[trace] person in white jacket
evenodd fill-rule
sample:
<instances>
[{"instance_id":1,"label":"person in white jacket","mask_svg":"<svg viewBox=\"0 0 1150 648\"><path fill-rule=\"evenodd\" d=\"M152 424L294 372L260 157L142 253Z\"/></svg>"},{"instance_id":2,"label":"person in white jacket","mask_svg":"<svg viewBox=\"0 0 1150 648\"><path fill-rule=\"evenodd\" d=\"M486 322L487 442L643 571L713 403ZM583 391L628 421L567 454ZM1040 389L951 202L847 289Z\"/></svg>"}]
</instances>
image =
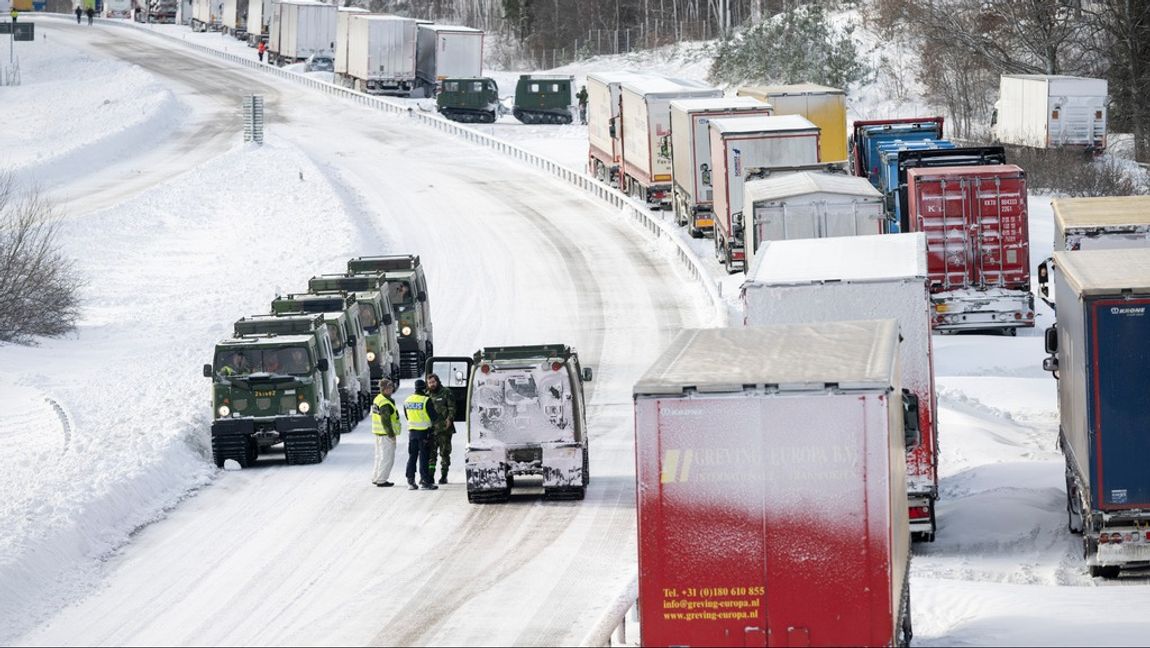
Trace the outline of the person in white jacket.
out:
<instances>
[{"instance_id":1,"label":"person in white jacket","mask_svg":"<svg viewBox=\"0 0 1150 648\"><path fill-rule=\"evenodd\" d=\"M372 482L378 487L390 487L394 485L389 479L390 473L393 468L397 439L402 430L397 407L392 397L395 390L395 384L390 379L380 379L379 384L379 393L373 401L371 409L372 429L375 439L375 456Z\"/></svg>"}]
</instances>

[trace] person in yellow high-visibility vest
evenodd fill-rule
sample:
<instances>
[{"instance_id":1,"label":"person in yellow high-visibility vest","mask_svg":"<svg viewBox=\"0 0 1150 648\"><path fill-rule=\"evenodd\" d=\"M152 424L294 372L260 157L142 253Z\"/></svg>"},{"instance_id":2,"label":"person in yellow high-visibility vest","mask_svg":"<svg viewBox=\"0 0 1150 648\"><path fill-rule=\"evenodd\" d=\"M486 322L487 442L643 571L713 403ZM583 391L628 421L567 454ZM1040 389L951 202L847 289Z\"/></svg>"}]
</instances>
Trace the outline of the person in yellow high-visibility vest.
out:
<instances>
[{"instance_id":1,"label":"person in yellow high-visibility vest","mask_svg":"<svg viewBox=\"0 0 1150 648\"><path fill-rule=\"evenodd\" d=\"M372 482L378 487L390 487L394 485L389 479L394 462L397 439L401 432L401 427L397 407L392 397L396 387L390 379L380 379L379 384L379 393L373 401L371 408L372 431L375 436L375 456Z\"/></svg>"},{"instance_id":2,"label":"person in yellow high-visibility vest","mask_svg":"<svg viewBox=\"0 0 1150 648\"><path fill-rule=\"evenodd\" d=\"M423 380L418 378L415 382L415 393L404 400L404 412L408 422L409 433L408 456L406 473L409 489L416 490L420 487L415 483L416 467L418 465L421 486L427 490L437 490L429 465L430 455L433 448L431 442L434 433L432 427L439 417L431 400L427 393L427 383Z\"/></svg>"}]
</instances>

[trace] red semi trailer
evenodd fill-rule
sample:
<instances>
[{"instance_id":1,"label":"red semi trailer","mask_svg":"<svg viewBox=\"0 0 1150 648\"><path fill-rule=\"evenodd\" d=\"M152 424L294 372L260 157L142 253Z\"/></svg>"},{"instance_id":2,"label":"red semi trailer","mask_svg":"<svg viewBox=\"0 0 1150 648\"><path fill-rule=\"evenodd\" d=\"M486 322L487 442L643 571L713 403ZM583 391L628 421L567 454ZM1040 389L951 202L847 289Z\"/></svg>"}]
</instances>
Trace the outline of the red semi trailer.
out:
<instances>
[{"instance_id":1,"label":"red semi trailer","mask_svg":"<svg viewBox=\"0 0 1150 648\"><path fill-rule=\"evenodd\" d=\"M928 269L934 313L932 319L935 330L1001 329L1013 336L1020 327L1034 327L1034 304L1030 286L1027 195L1025 171L1015 165L988 165L984 166L923 168L907 170L911 230L926 234Z\"/></svg>"},{"instance_id":2,"label":"red semi trailer","mask_svg":"<svg viewBox=\"0 0 1150 648\"><path fill-rule=\"evenodd\" d=\"M905 480L905 426L917 426L913 395L903 395L898 378L898 325L892 320L683 331L635 386L638 515L640 632L642 646L691 646L906 645L911 637L909 598L909 537Z\"/></svg>"}]
</instances>

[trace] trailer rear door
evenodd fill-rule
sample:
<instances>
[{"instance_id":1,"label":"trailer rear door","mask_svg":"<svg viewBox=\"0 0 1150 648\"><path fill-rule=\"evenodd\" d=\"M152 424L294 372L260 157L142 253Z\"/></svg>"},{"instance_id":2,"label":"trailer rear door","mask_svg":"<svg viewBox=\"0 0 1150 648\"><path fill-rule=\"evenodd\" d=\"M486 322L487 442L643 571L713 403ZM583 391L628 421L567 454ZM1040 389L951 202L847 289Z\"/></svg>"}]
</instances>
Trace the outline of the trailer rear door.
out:
<instances>
[{"instance_id":1,"label":"trailer rear door","mask_svg":"<svg viewBox=\"0 0 1150 648\"><path fill-rule=\"evenodd\" d=\"M1147 388L1144 378L1150 370L1150 296L1131 299L1102 299L1092 302L1089 312L1091 335L1088 343L1093 346L1089 370L1093 389L1089 414L1094 433L1094 454L1096 481L1092 489L1097 500L1094 504L1104 510L1116 510L1150 507L1150 472L1146 468L1146 458L1150 456L1150 439L1146 411Z\"/></svg>"},{"instance_id":2,"label":"trailer rear door","mask_svg":"<svg viewBox=\"0 0 1150 648\"><path fill-rule=\"evenodd\" d=\"M913 228L926 234L929 273L933 291L967 288L986 288L1029 289L1029 256L1025 173L1013 164L980 167L950 167L911 170L909 174Z\"/></svg>"}]
</instances>

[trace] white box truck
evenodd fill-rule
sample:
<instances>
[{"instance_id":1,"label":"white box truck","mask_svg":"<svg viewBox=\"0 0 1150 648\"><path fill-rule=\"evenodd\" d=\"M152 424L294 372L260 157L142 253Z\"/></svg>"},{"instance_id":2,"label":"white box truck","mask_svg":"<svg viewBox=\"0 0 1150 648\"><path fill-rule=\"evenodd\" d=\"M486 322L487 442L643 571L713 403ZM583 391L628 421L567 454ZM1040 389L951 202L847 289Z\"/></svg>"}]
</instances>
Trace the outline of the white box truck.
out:
<instances>
[{"instance_id":1,"label":"white box truck","mask_svg":"<svg viewBox=\"0 0 1150 648\"><path fill-rule=\"evenodd\" d=\"M409 95L416 86L416 64L418 20L395 16L360 15L349 20L346 71L341 75L337 58L337 81L365 93L380 95L384 94Z\"/></svg>"},{"instance_id":2,"label":"white box truck","mask_svg":"<svg viewBox=\"0 0 1150 648\"><path fill-rule=\"evenodd\" d=\"M246 39L249 47L257 47L260 40L267 41L272 1L270 0L249 0L248 7L248 14L246 24L247 34Z\"/></svg>"},{"instance_id":3,"label":"white box truck","mask_svg":"<svg viewBox=\"0 0 1150 648\"><path fill-rule=\"evenodd\" d=\"M710 121L712 183L714 188L713 205L715 253L718 259L727 266L727 272L732 273L745 267L745 258L743 244L743 215L744 183L773 168L814 165L819 162L819 128L805 118L794 115L781 116L720 118Z\"/></svg>"},{"instance_id":4,"label":"white box truck","mask_svg":"<svg viewBox=\"0 0 1150 648\"><path fill-rule=\"evenodd\" d=\"M247 26L247 16L249 12L249 0L222 0L221 29L227 34L239 37L246 36Z\"/></svg>"},{"instance_id":5,"label":"white box truck","mask_svg":"<svg viewBox=\"0 0 1150 648\"><path fill-rule=\"evenodd\" d=\"M620 109L620 91L621 83L628 78L650 76L631 71L591 72L586 77L586 86L588 94L587 123L589 145L588 172L602 182L617 186L619 166L622 152L619 123Z\"/></svg>"},{"instance_id":6,"label":"white box truck","mask_svg":"<svg viewBox=\"0 0 1150 648\"><path fill-rule=\"evenodd\" d=\"M863 177L815 171L792 172L746 182L744 186L745 244L747 255L753 258L759 249L769 241L780 240L882 234L885 217L882 194Z\"/></svg>"},{"instance_id":7,"label":"white box truck","mask_svg":"<svg viewBox=\"0 0 1150 648\"><path fill-rule=\"evenodd\" d=\"M1002 75L1000 79L1000 91L993 128L996 139L1003 143L1042 149L1050 148L1071 147L1100 151L1106 147L1108 82L1104 79L1051 75Z\"/></svg>"},{"instance_id":8,"label":"white box truck","mask_svg":"<svg viewBox=\"0 0 1150 648\"><path fill-rule=\"evenodd\" d=\"M269 62L280 66L302 61L314 54L325 54L330 56L334 54L337 13L337 6L311 0L285 0L273 4L272 19L270 23L268 50Z\"/></svg>"},{"instance_id":9,"label":"white box truck","mask_svg":"<svg viewBox=\"0 0 1150 648\"><path fill-rule=\"evenodd\" d=\"M220 21L220 15L222 12L222 0L192 0L192 8L191 27L193 31L204 32L209 30L216 31L219 29Z\"/></svg>"},{"instance_id":10,"label":"white box truck","mask_svg":"<svg viewBox=\"0 0 1150 648\"><path fill-rule=\"evenodd\" d=\"M709 125L711 119L722 117L768 116L772 114L772 106L752 97L719 98L680 99L671 102L673 201L677 224L686 226L693 237L700 238L713 227L712 206L713 196Z\"/></svg>"},{"instance_id":11,"label":"white box truck","mask_svg":"<svg viewBox=\"0 0 1150 648\"><path fill-rule=\"evenodd\" d=\"M349 36L350 22L353 17L383 14L373 14L365 9L354 7L340 7L336 20L336 32L335 51L333 59L333 70L335 82L350 86L345 83L347 71L348 52L350 47L350 40Z\"/></svg>"},{"instance_id":12,"label":"white box truck","mask_svg":"<svg viewBox=\"0 0 1150 648\"><path fill-rule=\"evenodd\" d=\"M619 122L622 142L620 190L652 206L669 207L671 203L672 169L670 101L677 99L722 97L722 90L697 81L650 76L625 79L621 84L621 114Z\"/></svg>"},{"instance_id":13,"label":"white box truck","mask_svg":"<svg viewBox=\"0 0 1150 648\"><path fill-rule=\"evenodd\" d=\"M417 36L417 77L427 97L434 94L440 80L444 78L458 78L481 77L483 67L483 51L484 31L468 27L431 24L419 24Z\"/></svg>"},{"instance_id":14,"label":"white box truck","mask_svg":"<svg viewBox=\"0 0 1150 648\"><path fill-rule=\"evenodd\" d=\"M897 318L900 333L899 360L902 387L918 397L918 434L907 438L907 491L911 534L920 539L933 542L935 531L935 505L938 495L938 449L935 384L932 364L931 305L927 280L926 239L919 233L773 241L765 244L756 254L742 289L745 327L888 318Z\"/></svg>"}]
</instances>

